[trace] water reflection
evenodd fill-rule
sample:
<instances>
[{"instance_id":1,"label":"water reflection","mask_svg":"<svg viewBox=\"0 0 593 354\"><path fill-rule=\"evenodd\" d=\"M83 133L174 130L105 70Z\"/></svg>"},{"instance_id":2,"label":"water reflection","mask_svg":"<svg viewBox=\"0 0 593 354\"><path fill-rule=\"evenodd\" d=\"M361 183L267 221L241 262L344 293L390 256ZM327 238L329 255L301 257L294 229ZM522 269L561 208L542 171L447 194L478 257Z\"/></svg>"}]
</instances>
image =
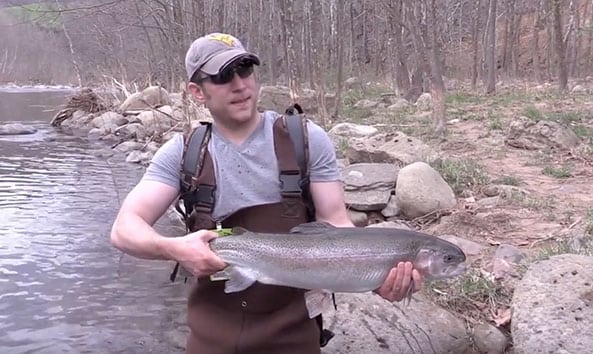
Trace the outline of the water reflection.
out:
<instances>
[{"instance_id":1,"label":"water reflection","mask_svg":"<svg viewBox=\"0 0 593 354\"><path fill-rule=\"evenodd\" d=\"M0 136L0 353L173 353L182 351L184 332L185 288L180 284L169 284L167 277L172 264L137 260L130 257L123 257L108 244L109 230L121 199L142 174L141 168L123 162L121 158L99 143L94 144L80 138L63 134L48 125L48 114L30 107L10 105L10 118L6 116L6 98L0 91L0 123L17 122L26 123L38 129L36 134L19 136ZM52 92L46 101L36 92L35 97L19 98L18 102L46 102L56 99ZM161 220L161 228L173 228L168 220ZM16 102L11 95L10 102Z\"/></svg>"}]
</instances>

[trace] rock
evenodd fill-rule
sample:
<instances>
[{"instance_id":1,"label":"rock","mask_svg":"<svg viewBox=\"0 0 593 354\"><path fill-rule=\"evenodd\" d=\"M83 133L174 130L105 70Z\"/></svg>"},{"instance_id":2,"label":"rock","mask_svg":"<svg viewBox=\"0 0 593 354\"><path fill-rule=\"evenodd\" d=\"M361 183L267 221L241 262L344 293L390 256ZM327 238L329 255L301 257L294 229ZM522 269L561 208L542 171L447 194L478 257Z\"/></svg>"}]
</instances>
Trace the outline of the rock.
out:
<instances>
[{"instance_id":1,"label":"rock","mask_svg":"<svg viewBox=\"0 0 593 354\"><path fill-rule=\"evenodd\" d=\"M118 127L128 123L128 120L122 115L118 113L108 111L93 119L91 123L93 127L106 130L109 130L108 127L114 127L112 126Z\"/></svg>"},{"instance_id":2,"label":"rock","mask_svg":"<svg viewBox=\"0 0 593 354\"><path fill-rule=\"evenodd\" d=\"M126 153L130 152L134 150L141 150L144 146L144 144L142 143L131 141L125 141L115 147L114 149L119 152Z\"/></svg>"},{"instance_id":3,"label":"rock","mask_svg":"<svg viewBox=\"0 0 593 354\"><path fill-rule=\"evenodd\" d=\"M87 134L87 138L91 140L99 140L103 134L104 133L102 129L96 128L92 128Z\"/></svg>"},{"instance_id":4,"label":"rock","mask_svg":"<svg viewBox=\"0 0 593 354\"><path fill-rule=\"evenodd\" d=\"M416 101L416 107L421 111L428 111L432 110L433 104L433 102L431 94L425 92L420 95Z\"/></svg>"},{"instance_id":5,"label":"rock","mask_svg":"<svg viewBox=\"0 0 593 354\"><path fill-rule=\"evenodd\" d=\"M474 343L480 352L486 354L501 354L505 353L505 350L509 343L509 339L496 327L486 323L482 323L474 327Z\"/></svg>"},{"instance_id":6,"label":"rock","mask_svg":"<svg viewBox=\"0 0 593 354\"><path fill-rule=\"evenodd\" d=\"M367 213L354 210L349 209L348 211L347 209L348 215L353 224L358 227L363 227L367 225L368 223L368 218Z\"/></svg>"},{"instance_id":7,"label":"rock","mask_svg":"<svg viewBox=\"0 0 593 354\"><path fill-rule=\"evenodd\" d=\"M510 276L516 277L519 274L514 270L515 266L519 264L521 260L525 258L526 254L522 251L516 247L508 244L501 244L495 252L492 264L492 272L496 280L497 279L501 279Z\"/></svg>"},{"instance_id":8,"label":"rock","mask_svg":"<svg viewBox=\"0 0 593 354\"><path fill-rule=\"evenodd\" d=\"M118 128L116 132L118 134L126 139L128 139L140 141L144 140L147 135L146 128L139 121L138 123L130 123Z\"/></svg>"},{"instance_id":9,"label":"rock","mask_svg":"<svg viewBox=\"0 0 593 354\"><path fill-rule=\"evenodd\" d=\"M382 210L386 207L397 178L398 169L397 166L390 164L381 164L363 163L350 165L344 168L341 172L344 183L345 199L347 206L355 210L366 211Z\"/></svg>"},{"instance_id":10,"label":"rock","mask_svg":"<svg viewBox=\"0 0 593 354\"><path fill-rule=\"evenodd\" d=\"M346 89L359 88L363 85L362 84L361 80L357 77L350 77L344 81L344 85Z\"/></svg>"},{"instance_id":11,"label":"rock","mask_svg":"<svg viewBox=\"0 0 593 354\"><path fill-rule=\"evenodd\" d=\"M497 206L500 202L500 197L496 196L493 197L483 198L477 201L477 204L483 207L488 208L493 208Z\"/></svg>"},{"instance_id":12,"label":"rock","mask_svg":"<svg viewBox=\"0 0 593 354\"><path fill-rule=\"evenodd\" d=\"M467 255L478 255L484 250L484 246L470 240L459 237L452 235L439 235L438 237L443 239L456 245Z\"/></svg>"},{"instance_id":13,"label":"rock","mask_svg":"<svg viewBox=\"0 0 593 354\"><path fill-rule=\"evenodd\" d=\"M387 221L376 223L371 224L366 227L379 228L394 228L399 229L412 230L412 228L399 219L399 221L395 221L391 220L393 221Z\"/></svg>"},{"instance_id":14,"label":"rock","mask_svg":"<svg viewBox=\"0 0 593 354\"><path fill-rule=\"evenodd\" d=\"M138 116L138 118L146 130L147 135L157 134L161 134L170 129L175 123L172 118L172 108L169 106L164 106L159 109L141 112Z\"/></svg>"},{"instance_id":15,"label":"rock","mask_svg":"<svg viewBox=\"0 0 593 354\"><path fill-rule=\"evenodd\" d=\"M456 199L452 189L443 179L437 171L427 164L423 162L417 162L402 168L399 172L396 184L396 196L397 204L400 208L402 214L409 218L416 218L437 210L453 208L456 204Z\"/></svg>"},{"instance_id":16,"label":"rock","mask_svg":"<svg viewBox=\"0 0 593 354\"><path fill-rule=\"evenodd\" d=\"M391 195L386 206L382 211L381 209L381 213L384 217L388 218L392 217L397 216L400 214L400 210L397 204L397 201L394 195Z\"/></svg>"},{"instance_id":17,"label":"rock","mask_svg":"<svg viewBox=\"0 0 593 354\"><path fill-rule=\"evenodd\" d=\"M375 134L378 132L377 128L370 126L351 123L339 123L329 130L328 135L335 135L351 137L367 137Z\"/></svg>"},{"instance_id":18,"label":"rock","mask_svg":"<svg viewBox=\"0 0 593 354\"><path fill-rule=\"evenodd\" d=\"M383 163L359 163L357 164L352 164L344 168L341 172L343 182L345 186L345 190L352 191L361 191L377 189L393 189L398 175L399 168L393 164Z\"/></svg>"},{"instance_id":19,"label":"rock","mask_svg":"<svg viewBox=\"0 0 593 354\"><path fill-rule=\"evenodd\" d=\"M126 162L133 163L138 163L144 165L148 165L148 164L151 160L153 156L154 155L150 152L144 152L136 150L130 152L126 158Z\"/></svg>"},{"instance_id":20,"label":"rock","mask_svg":"<svg viewBox=\"0 0 593 354\"><path fill-rule=\"evenodd\" d=\"M506 132L505 143L510 146L522 149L533 150L539 150L548 147L564 150L570 150L580 144L580 138L568 127L552 121L541 121L535 122L527 117L522 117L511 122Z\"/></svg>"},{"instance_id":21,"label":"rock","mask_svg":"<svg viewBox=\"0 0 593 354\"><path fill-rule=\"evenodd\" d=\"M359 109L372 109L377 107L379 103L376 101L367 99L363 99L354 104L353 107Z\"/></svg>"},{"instance_id":22,"label":"rock","mask_svg":"<svg viewBox=\"0 0 593 354\"><path fill-rule=\"evenodd\" d=\"M149 86L141 92L138 92L131 95L119 106L119 111L124 112L132 112L145 110L160 107L164 105L171 105L171 100L168 92L164 88L157 86Z\"/></svg>"},{"instance_id":23,"label":"rock","mask_svg":"<svg viewBox=\"0 0 593 354\"><path fill-rule=\"evenodd\" d=\"M35 128L21 124L17 123L9 123L11 124L6 124L0 125L0 135L24 135L33 134L38 131Z\"/></svg>"},{"instance_id":24,"label":"rock","mask_svg":"<svg viewBox=\"0 0 593 354\"><path fill-rule=\"evenodd\" d=\"M547 353L589 353L593 345L593 336L589 335L593 326L593 261L593 257L573 254L564 254L551 257L547 260L540 261L532 264L514 290L512 301L512 312L511 331L513 339L514 353L518 354Z\"/></svg>"},{"instance_id":25,"label":"rock","mask_svg":"<svg viewBox=\"0 0 593 354\"><path fill-rule=\"evenodd\" d=\"M284 113L286 109L293 101L290 96L290 91L288 87L282 86L261 86L259 96L259 100L257 105L259 111L268 110L273 110L280 113ZM312 90L303 90L303 91L297 101L301 106L306 114L314 114L318 112L318 106L316 92ZM336 102L335 94L325 93L325 101L326 107L334 107Z\"/></svg>"},{"instance_id":26,"label":"rock","mask_svg":"<svg viewBox=\"0 0 593 354\"><path fill-rule=\"evenodd\" d=\"M410 104L406 99L402 98L397 98L394 103L388 106L387 109L391 111L400 111L410 107Z\"/></svg>"},{"instance_id":27,"label":"rock","mask_svg":"<svg viewBox=\"0 0 593 354\"><path fill-rule=\"evenodd\" d=\"M392 163L402 166L418 161L430 161L436 157L434 150L417 138L411 137L401 132L394 132L396 133L378 134L369 137L359 138L350 138L349 144L344 153L346 158L352 163L357 163L366 162L371 163L375 162Z\"/></svg>"},{"instance_id":28,"label":"rock","mask_svg":"<svg viewBox=\"0 0 593 354\"><path fill-rule=\"evenodd\" d=\"M378 211L384 209L387 204L391 194L391 190L379 189L375 190L361 191L344 191L345 198L345 202L348 208L360 211Z\"/></svg>"},{"instance_id":29,"label":"rock","mask_svg":"<svg viewBox=\"0 0 593 354\"><path fill-rule=\"evenodd\" d=\"M324 312L324 322L326 327L337 334L321 352L327 354L374 353L428 353L432 354L449 353L463 353L470 348L470 339L465 330L464 321L416 293L410 305L406 307L397 303L390 303L373 293L353 294L344 294L340 293L336 295L338 310Z\"/></svg>"}]
</instances>

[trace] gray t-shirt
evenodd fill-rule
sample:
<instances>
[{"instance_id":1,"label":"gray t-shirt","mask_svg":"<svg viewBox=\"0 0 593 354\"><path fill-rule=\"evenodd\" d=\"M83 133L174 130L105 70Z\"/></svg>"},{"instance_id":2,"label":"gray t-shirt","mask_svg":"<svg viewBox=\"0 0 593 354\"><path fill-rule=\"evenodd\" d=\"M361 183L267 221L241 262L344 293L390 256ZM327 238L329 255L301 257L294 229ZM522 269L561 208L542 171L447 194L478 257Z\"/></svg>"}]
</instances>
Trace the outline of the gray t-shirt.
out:
<instances>
[{"instance_id":1,"label":"gray t-shirt","mask_svg":"<svg viewBox=\"0 0 593 354\"><path fill-rule=\"evenodd\" d=\"M273 143L273 125L278 113L269 110L261 114L262 119L261 124L243 144L237 146L219 134L214 126L211 140L208 147L214 163L216 181L215 204L212 216L215 220L221 220L240 209L255 205L279 202L281 198L278 166ZM309 120L307 124L309 140L309 166L311 182L327 182L340 180L340 174L337 165L334 148L327 134L320 126ZM177 134L157 151L142 179L162 182L179 189L181 175L180 170L184 143L182 134Z\"/></svg>"}]
</instances>

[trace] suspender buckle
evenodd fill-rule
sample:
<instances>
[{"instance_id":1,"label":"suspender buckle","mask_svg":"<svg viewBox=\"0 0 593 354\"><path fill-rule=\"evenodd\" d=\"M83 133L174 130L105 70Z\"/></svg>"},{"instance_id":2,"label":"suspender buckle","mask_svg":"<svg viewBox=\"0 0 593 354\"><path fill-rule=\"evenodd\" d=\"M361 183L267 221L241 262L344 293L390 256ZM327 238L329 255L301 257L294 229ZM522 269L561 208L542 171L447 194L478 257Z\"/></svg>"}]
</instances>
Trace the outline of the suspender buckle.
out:
<instances>
[{"instance_id":1,"label":"suspender buckle","mask_svg":"<svg viewBox=\"0 0 593 354\"><path fill-rule=\"evenodd\" d=\"M301 176L299 171L282 171L279 176L281 193L283 196L292 197L299 197L302 195L301 182Z\"/></svg>"}]
</instances>

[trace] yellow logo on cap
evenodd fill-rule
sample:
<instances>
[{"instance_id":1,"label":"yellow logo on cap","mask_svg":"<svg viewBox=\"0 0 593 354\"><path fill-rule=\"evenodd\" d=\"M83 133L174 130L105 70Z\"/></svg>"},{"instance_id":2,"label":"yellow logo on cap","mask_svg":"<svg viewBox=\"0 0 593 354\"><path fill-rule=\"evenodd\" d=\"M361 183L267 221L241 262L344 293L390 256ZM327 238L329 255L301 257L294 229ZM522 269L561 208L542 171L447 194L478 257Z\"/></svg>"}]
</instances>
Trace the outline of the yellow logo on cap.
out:
<instances>
[{"instance_id":1,"label":"yellow logo on cap","mask_svg":"<svg viewBox=\"0 0 593 354\"><path fill-rule=\"evenodd\" d=\"M208 37L210 40L214 40L222 42L227 45L230 46L234 46L235 44L235 40L233 36L226 34L214 34Z\"/></svg>"}]
</instances>

